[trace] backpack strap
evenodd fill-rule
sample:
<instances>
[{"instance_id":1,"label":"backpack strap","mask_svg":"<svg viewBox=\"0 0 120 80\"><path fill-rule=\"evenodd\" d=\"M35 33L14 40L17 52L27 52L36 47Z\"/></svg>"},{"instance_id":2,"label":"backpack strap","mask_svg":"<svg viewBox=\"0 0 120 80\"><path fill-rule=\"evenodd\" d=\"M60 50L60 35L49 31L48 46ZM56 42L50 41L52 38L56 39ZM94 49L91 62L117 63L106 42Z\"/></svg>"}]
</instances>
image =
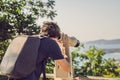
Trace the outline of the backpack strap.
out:
<instances>
[{"instance_id":1,"label":"backpack strap","mask_svg":"<svg viewBox=\"0 0 120 80\"><path fill-rule=\"evenodd\" d=\"M46 59L42 61L42 70L43 76L43 80L48 80L46 77L46 72L45 71L46 67L47 59ZM36 36L41 39L44 38L48 37L48 36L41 34Z\"/></svg>"}]
</instances>

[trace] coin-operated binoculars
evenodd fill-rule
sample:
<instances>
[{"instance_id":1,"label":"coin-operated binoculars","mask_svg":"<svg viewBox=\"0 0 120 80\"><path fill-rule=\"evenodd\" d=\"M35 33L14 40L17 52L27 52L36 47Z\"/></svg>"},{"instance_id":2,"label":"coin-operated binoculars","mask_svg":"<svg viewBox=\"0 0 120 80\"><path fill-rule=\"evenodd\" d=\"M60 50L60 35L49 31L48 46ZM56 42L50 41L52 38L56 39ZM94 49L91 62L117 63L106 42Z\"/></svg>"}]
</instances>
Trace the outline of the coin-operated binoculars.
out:
<instances>
[{"instance_id":1,"label":"coin-operated binoculars","mask_svg":"<svg viewBox=\"0 0 120 80\"><path fill-rule=\"evenodd\" d=\"M73 74L72 61L72 57L70 53L70 61L71 69L71 73L67 73L64 71L55 63L54 73L55 75L55 80L73 80ZM69 46L72 47L78 47L80 45L80 41L78 40L74 37L69 37Z\"/></svg>"}]
</instances>

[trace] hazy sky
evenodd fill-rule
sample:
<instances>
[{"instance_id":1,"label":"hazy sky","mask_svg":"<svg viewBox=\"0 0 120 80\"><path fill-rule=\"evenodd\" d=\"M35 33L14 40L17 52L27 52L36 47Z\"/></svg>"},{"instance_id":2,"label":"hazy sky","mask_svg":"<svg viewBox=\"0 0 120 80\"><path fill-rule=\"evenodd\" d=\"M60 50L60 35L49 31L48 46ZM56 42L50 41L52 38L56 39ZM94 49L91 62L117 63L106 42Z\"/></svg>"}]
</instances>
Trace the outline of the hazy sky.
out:
<instances>
[{"instance_id":1,"label":"hazy sky","mask_svg":"<svg viewBox=\"0 0 120 80\"><path fill-rule=\"evenodd\" d=\"M57 14L58 14L54 20L54 21L58 23L63 32L67 33L68 35L77 37L80 41L88 41L100 39L115 39L119 38L120 40L120 0L54 0L56 1L55 5L56 3L55 9L57 10ZM47 20L46 18L45 20Z\"/></svg>"}]
</instances>

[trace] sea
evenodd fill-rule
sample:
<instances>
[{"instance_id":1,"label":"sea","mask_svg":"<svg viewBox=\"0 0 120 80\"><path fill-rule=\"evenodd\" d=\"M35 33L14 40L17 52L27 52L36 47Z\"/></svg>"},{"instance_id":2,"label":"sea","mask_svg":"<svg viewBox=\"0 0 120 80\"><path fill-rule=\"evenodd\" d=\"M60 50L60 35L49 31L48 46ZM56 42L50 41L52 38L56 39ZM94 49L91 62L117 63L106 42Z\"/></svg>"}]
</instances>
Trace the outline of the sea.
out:
<instances>
[{"instance_id":1,"label":"sea","mask_svg":"<svg viewBox=\"0 0 120 80\"><path fill-rule=\"evenodd\" d=\"M103 49L105 51L105 55L103 57L104 59L113 58L116 60L120 60L120 44L90 44L92 43L88 44L84 43L84 47L80 49L80 53L82 53L86 50L88 50L90 46L94 46L99 49ZM72 50L71 51L75 49L76 48L71 48Z\"/></svg>"}]
</instances>

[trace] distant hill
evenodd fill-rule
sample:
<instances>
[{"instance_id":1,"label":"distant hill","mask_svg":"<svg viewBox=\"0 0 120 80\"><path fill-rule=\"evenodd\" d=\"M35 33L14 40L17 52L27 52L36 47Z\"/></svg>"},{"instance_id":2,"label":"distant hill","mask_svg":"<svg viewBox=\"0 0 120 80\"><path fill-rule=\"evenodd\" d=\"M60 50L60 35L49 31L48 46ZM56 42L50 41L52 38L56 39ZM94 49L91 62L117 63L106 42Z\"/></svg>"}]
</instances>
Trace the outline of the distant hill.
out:
<instances>
[{"instance_id":1,"label":"distant hill","mask_svg":"<svg viewBox=\"0 0 120 80\"><path fill-rule=\"evenodd\" d=\"M101 40L90 41L86 42L85 45L86 47L91 46L95 46L104 50L105 50L106 53L110 53L119 52L120 54L120 39L109 40L99 39Z\"/></svg>"},{"instance_id":2,"label":"distant hill","mask_svg":"<svg viewBox=\"0 0 120 80\"><path fill-rule=\"evenodd\" d=\"M109 40L101 39L99 40L91 41L85 42L88 44L105 44L103 45L108 44L120 44L120 39Z\"/></svg>"}]
</instances>

